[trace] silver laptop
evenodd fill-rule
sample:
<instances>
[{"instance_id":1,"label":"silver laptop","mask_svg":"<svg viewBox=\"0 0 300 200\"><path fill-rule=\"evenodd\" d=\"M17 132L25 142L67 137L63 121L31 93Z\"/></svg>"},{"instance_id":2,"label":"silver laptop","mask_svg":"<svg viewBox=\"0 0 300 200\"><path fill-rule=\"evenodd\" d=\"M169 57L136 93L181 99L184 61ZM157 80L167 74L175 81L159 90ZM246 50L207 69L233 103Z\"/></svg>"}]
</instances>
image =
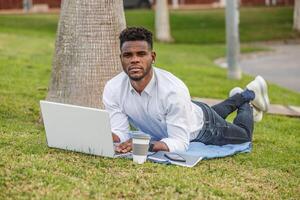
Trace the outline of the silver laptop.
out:
<instances>
[{"instance_id":1,"label":"silver laptop","mask_svg":"<svg viewBox=\"0 0 300 200\"><path fill-rule=\"evenodd\" d=\"M98 109L52 102L46 101L40 101L40 104L42 113L48 146L56 148L74 151L90 154L109 157L118 157L122 155L115 154L110 125L109 115L107 111Z\"/></svg>"}]
</instances>

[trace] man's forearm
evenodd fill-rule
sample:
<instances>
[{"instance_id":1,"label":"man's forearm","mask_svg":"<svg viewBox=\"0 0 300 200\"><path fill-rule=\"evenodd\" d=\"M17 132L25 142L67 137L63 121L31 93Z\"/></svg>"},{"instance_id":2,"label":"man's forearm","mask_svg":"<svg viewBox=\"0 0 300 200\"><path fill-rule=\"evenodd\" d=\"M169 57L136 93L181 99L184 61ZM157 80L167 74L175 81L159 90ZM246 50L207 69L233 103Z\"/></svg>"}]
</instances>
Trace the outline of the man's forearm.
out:
<instances>
[{"instance_id":1,"label":"man's forearm","mask_svg":"<svg viewBox=\"0 0 300 200\"><path fill-rule=\"evenodd\" d=\"M156 152L159 151L169 151L169 149L167 145L163 142L159 141L153 142L153 145L154 143L152 151Z\"/></svg>"}]
</instances>

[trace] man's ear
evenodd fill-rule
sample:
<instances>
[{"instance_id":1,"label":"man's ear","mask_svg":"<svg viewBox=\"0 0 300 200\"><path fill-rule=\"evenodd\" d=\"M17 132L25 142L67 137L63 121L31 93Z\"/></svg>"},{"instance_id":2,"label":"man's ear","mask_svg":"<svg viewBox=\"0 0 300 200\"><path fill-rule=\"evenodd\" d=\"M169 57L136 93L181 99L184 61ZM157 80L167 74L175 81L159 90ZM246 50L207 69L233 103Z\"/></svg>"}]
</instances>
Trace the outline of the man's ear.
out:
<instances>
[{"instance_id":1,"label":"man's ear","mask_svg":"<svg viewBox=\"0 0 300 200\"><path fill-rule=\"evenodd\" d=\"M156 52L152 51L151 54L153 64L154 63L156 58Z\"/></svg>"}]
</instances>

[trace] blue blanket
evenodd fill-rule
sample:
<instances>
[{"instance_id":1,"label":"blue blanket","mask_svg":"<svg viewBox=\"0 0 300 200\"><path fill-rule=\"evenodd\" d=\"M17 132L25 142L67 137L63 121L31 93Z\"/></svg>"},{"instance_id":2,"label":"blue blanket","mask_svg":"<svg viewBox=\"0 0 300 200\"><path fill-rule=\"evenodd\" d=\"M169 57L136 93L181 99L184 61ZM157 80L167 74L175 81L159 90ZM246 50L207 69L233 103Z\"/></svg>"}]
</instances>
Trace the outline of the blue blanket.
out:
<instances>
[{"instance_id":1,"label":"blue blanket","mask_svg":"<svg viewBox=\"0 0 300 200\"><path fill-rule=\"evenodd\" d=\"M187 167L192 167L196 165L200 160L205 159L209 159L229 156L233 155L237 153L243 153L250 152L252 148L252 146L251 142L249 142L241 144L230 144L221 146L211 145L206 145L202 143L198 142L192 142L189 146L188 150L184 152L177 152L181 157L185 159L185 162L182 162L168 159L166 156L167 152L161 151L148 155L148 160L158 163L165 164L173 164L182 166Z\"/></svg>"},{"instance_id":2,"label":"blue blanket","mask_svg":"<svg viewBox=\"0 0 300 200\"><path fill-rule=\"evenodd\" d=\"M230 156L239 153L244 153L251 152L252 148L252 143L248 142L240 144L230 144L221 146L211 145L206 145L202 143L198 142L191 142L187 151L185 152L180 152L183 154L194 156L199 156L204 158L202 159L209 159L223 157Z\"/></svg>"},{"instance_id":3,"label":"blue blanket","mask_svg":"<svg viewBox=\"0 0 300 200\"><path fill-rule=\"evenodd\" d=\"M193 160L194 158L195 163L199 162L200 161L198 158L204 159L208 159L224 157L233 155L239 153L246 153L251 152L252 148L252 143L248 142L240 144L230 144L221 146L213 145L206 145L200 142L191 142L187 151L183 152L178 152L179 154L184 155L185 155ZM158 158L160 160L154 160L150 158L149 160L160 163L170 164L170 161L165 157L163 152L157 154L154 157ZM132 138L132 133L138 133L142 131L132 131L129 133ZM176 163L172 162L172 164L176 164ZM178 165L179 163L177 162Z\"/></svg>"}]
</instances>

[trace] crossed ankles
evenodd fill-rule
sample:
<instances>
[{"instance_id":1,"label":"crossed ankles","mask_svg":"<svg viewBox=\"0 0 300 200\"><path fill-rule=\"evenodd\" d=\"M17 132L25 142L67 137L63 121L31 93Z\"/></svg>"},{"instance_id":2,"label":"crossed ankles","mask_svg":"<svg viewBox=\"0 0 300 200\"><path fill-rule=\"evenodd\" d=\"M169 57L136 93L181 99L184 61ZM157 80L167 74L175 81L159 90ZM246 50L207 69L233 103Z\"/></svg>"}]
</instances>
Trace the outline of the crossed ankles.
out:
<instances>
[{"instance_id":1,"label":"crossed ankles","mask_svg":"<svg viewBox=\"0 0 300 200\"><path fill-rule=\"evenodd\" d=\"M269 108L270 103L269 101L267 85L266 81L260 76L258 76L246 86L246 90L249 90L255 93L254 98L249 99L250 103L250 104L253 108L253 119L255 122L259 122L262 120L263 116L263 112L267 112ZM230 91L229 96L229 97L233 96L238 93L242 93L246 91L239 87L235 87Z\"/></svg>"}]
</instances>

